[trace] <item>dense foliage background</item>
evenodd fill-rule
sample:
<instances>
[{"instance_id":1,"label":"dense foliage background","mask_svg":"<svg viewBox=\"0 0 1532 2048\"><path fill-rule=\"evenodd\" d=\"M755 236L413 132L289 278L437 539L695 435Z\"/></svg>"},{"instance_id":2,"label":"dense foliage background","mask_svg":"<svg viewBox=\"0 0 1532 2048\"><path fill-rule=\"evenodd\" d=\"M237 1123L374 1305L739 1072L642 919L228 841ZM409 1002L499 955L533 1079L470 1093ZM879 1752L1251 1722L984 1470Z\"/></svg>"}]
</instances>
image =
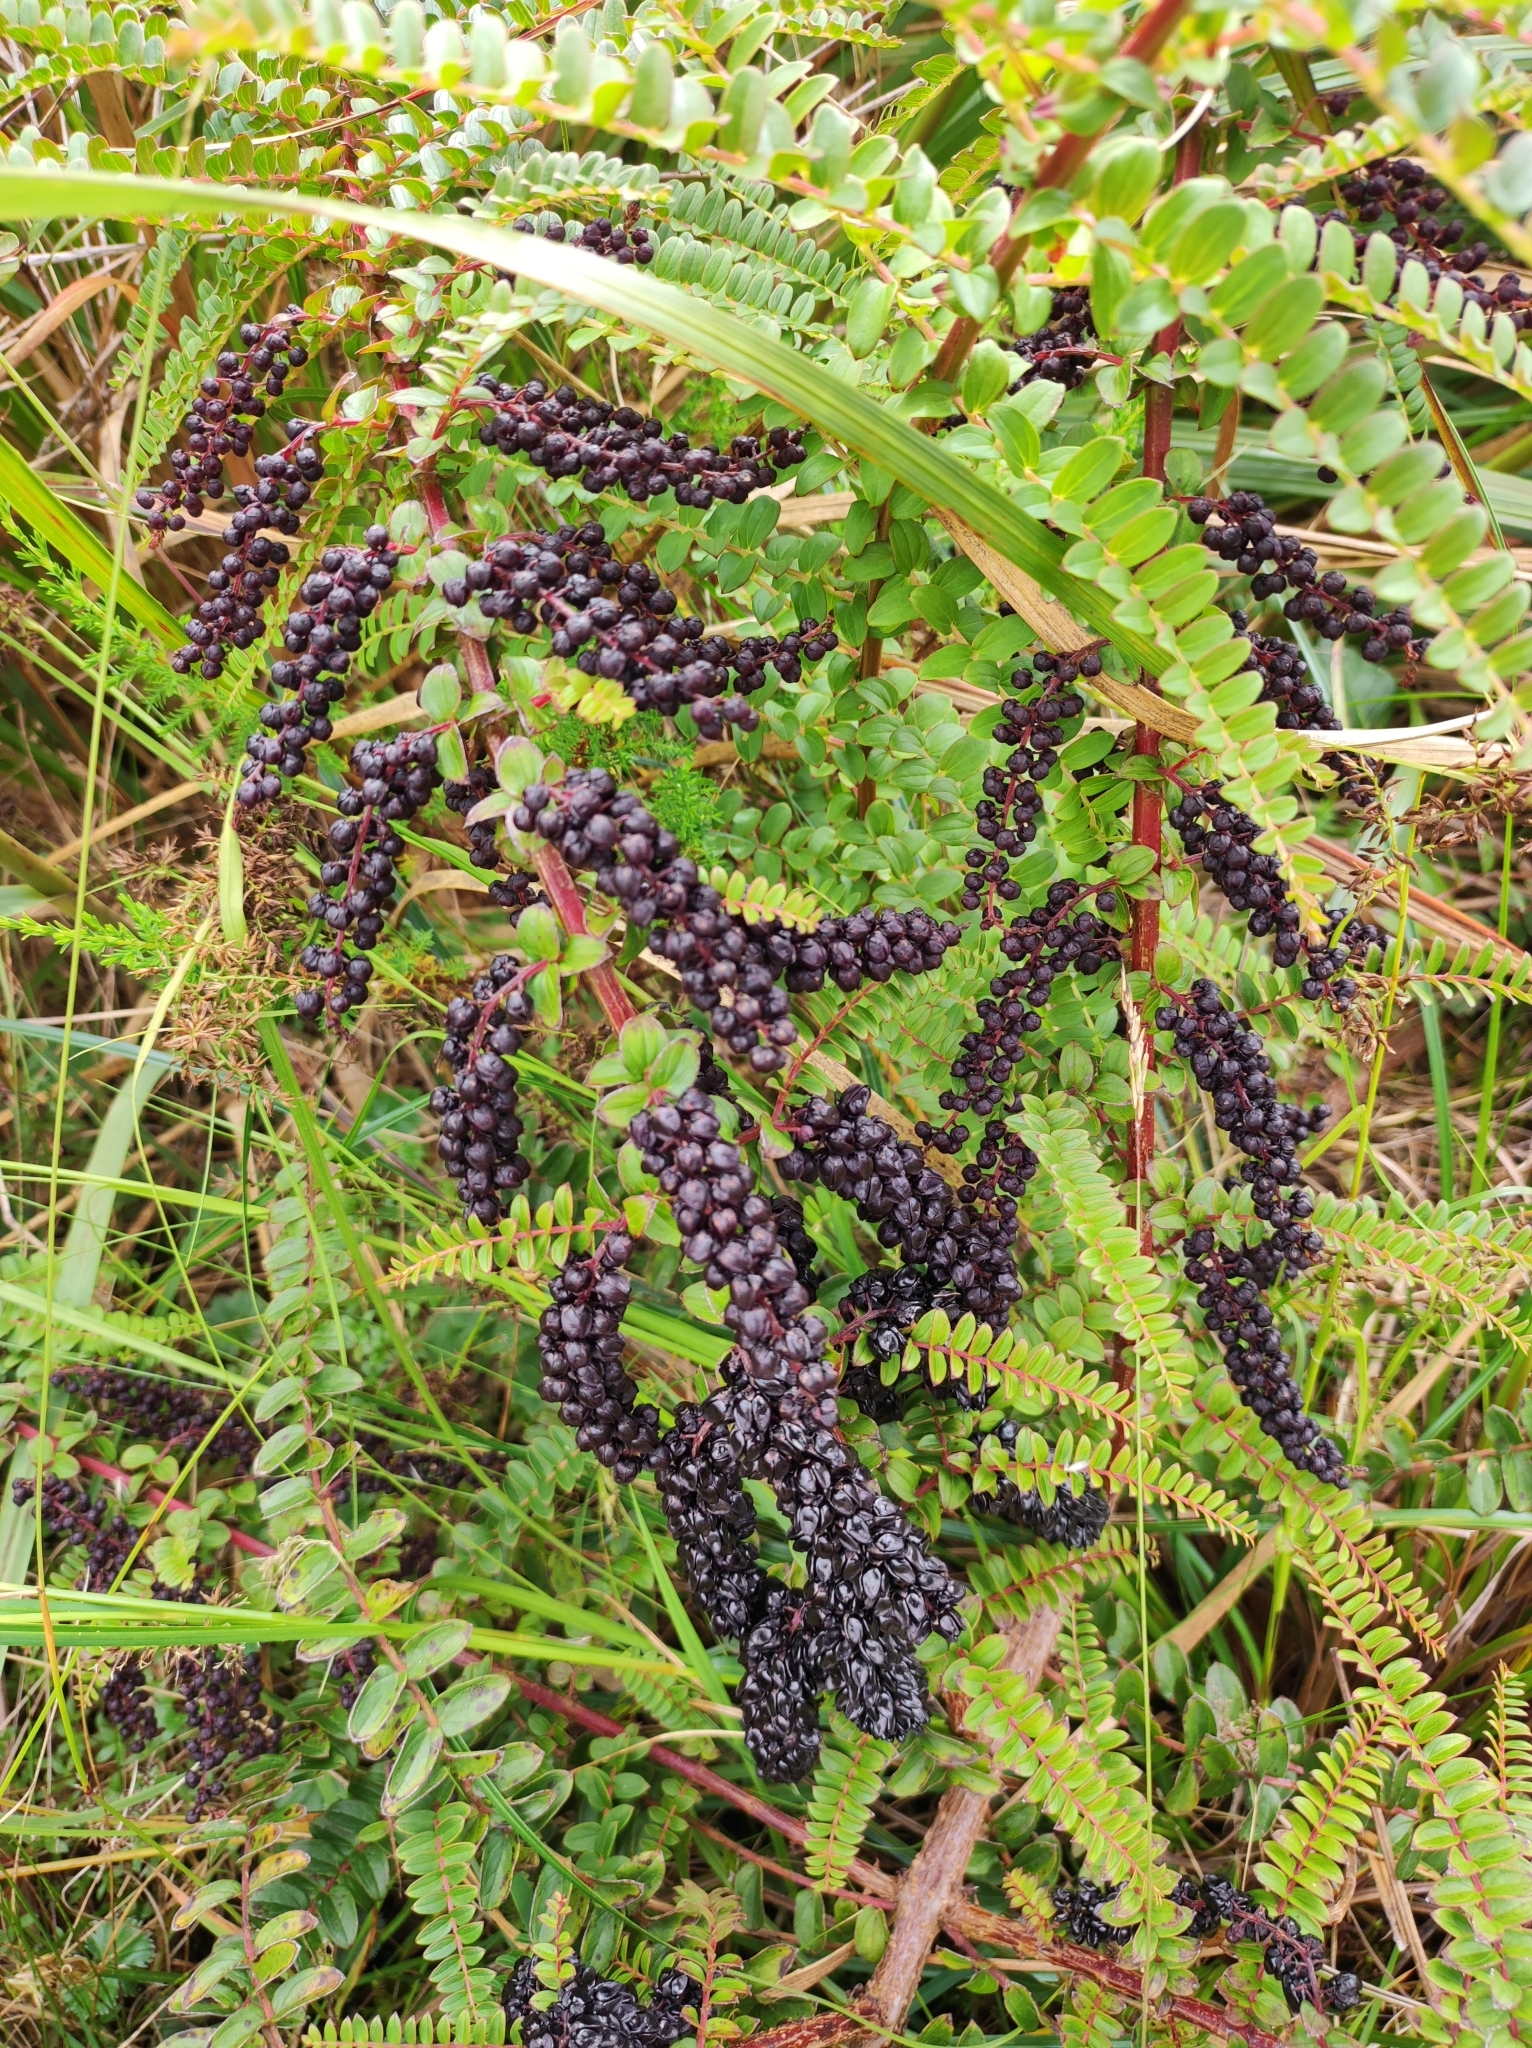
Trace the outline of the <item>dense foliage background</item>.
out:
<instances>
[{"instance_id":1,"label":"dense foliage background","mask_svg":"<svg viewBox=\"0 0 1532 2048\"><path fill-rule=\"evenodd\" d=\"M9 1458L0 1513L0 2035L20 2045L507 2039L540 2048L723 2042L1522 2041L1532 2025L1532 1389L1528 1388L1525 773L1532 447L1532 89L1525 18L1444 6L821 6L610 0L557 8L218 0L177 15L0 0L6 62L0 244L0 1402Z\"/></svg>"}]
</instances>

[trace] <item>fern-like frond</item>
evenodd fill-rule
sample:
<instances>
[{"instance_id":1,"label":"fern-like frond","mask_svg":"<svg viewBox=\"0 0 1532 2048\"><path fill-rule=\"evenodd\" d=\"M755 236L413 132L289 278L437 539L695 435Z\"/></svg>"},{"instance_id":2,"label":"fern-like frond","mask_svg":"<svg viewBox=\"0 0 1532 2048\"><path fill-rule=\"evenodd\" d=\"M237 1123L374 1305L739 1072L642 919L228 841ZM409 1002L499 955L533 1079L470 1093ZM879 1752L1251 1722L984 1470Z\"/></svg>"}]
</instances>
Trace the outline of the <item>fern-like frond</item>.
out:
<instances>
[{"instance_id":1,"label":"fern-like frond","mask_svg":"<svg viewBox=\"0 0 1532 2048\"><path fill-rule=\"evenodd\" d=\"M477 1832L471 1810L461 1803L407 1809L396 1822L400 1865L411 1880L407 1891L414 1910L425 1922L415 1931L445 2016L453 2022L492 2014L496 2007L495 1975L484 1966L485 1949L474 1865Z\"/></svg>"},{"instance_id":2,"label":"fern-like frond","mask_svg":"<svg viewBox=\"0 0 1532 2048\"><path fill-rule=\"evenodd\" d=\"M852 1863L858 1855L872 1819L873 1805L880 1794L883 1774L894 1753L893 1746L861 1732L836 1713L824 1744L808 1798L805 1858L807 1871L821 1889L834 1890L842 1888Z\"/></svg>"},{"instance_id":3,"label":"fern-like frond","mask_svg":"<svg viewBox=\"0 0 1532 2048\"><path fill-rule=\"evenodd\" d=\"M1217 1418L1199 1402L1206 1424L1197 1439L1218 1454L1223 1476L1240 1475L1254 1482L1262 1499L1294 1509L1303 1519L1294 1561L1307 1575L1312 1567L1324 1587L1344 1587L1348 1630L1362 1631L1387 1612L1429 1647L1439 1649L1444 1638L1429 1599L1391 1549L1387 1538L1372 1528L1366 1506L1296 1470L1279 1455L1248 1412L1241 1408Z\"/></svg>"},{"instance_id":4,"label":"fern-like frond","mask_svg":"<svg viewBox=\"0 0 1532 2048\"><path fill-rule=\"evenodd\" d=\"M1029 1098L1022 1120L1023 1137L1037 1155L1085 1267L1110 1304L1118 1330L1137 1356L1141 1376L1150 1381L1160 1400L1175 1400L1190 1388L1197 1369L1184 1329L1172 1309L1166 1284L1152 1260L1143 1254L1119 1193L1103 1170L1073 1102Z\"/></svg>"},{"instance_id":5,"label":"fern-like frond","mask_svg":"<svg viewBox=\"0 0 1532 2048\"><path fill-rule=\"evenodd\" d=\"M935 1382L950 1378L981 1385L990 1377L998 1381L990 1404L1019 1415L1035 1415L1070 1408L1099 1420L1116 1421L1128 1403L1128 1393L1090 1367L1066 1358L1046 1345L1029 1342L1025 1334L1011 1330L996 1331L965 1316L955 1329L943 1311L934 1309L917 1324L905 1353L905 1369L915 1370L925 1361Z\"/></svg>"},{"instance_id":6,"label":"fern-like frond","mask_svg":"<svg viewBox=\"0 0 1532 2048\"><path fill-rule=\"evenodd\" d=\"M1294 1913L1312 1933L1327 1924L1330 1903L1343 1882L1345 1858L1369 1823L1380 1779L1380 1732L1387 1724L1386 1708L1378 1703L1338 1735L1284 1809L1282 1827L1266 1846L1266 1860L1256 1866L1256 1875L1274 1911Z\"/></svg>"},{"instance_id":7,"label":"fern-like frond","mask_svg":"<svg viewBox=\"0 0 1532 2048\"><path fill-rule=\"evenodd\" d=\"M1174 1880L1154 1834L1152 1809L1144 1802L1141 1779L1119 1751L1124 1731L1110 1726L1069 1728L1023 1676L973 1663L960 1666L953 1681L968 1699L964 1730L989 1744L998 1768L1016 1777L1026 1798L1038 1805L1075 1840L1083 1856L1104 1883L1123 1887L1112 1909L1122 1922L1141 1922L1138 1945L1152 1950L1175 1940L1170 1924L1178 1915L1166 1902Z\"/></svg>"},{"instance_id":8,"label":"fern-like frond","mask_svg":"<svg viewBox=\"0 0 1532 2048\"><path fill-rule=\"evenodd\" d=\"M1501 1666L1496 1670L1490 1724L1491 1768L1500 1786L1500 1806L1524 1847L1532 1855L1532 1729L1528 1721L1529 1687L1526 1678Z\"/></svg>"}]
</instances>

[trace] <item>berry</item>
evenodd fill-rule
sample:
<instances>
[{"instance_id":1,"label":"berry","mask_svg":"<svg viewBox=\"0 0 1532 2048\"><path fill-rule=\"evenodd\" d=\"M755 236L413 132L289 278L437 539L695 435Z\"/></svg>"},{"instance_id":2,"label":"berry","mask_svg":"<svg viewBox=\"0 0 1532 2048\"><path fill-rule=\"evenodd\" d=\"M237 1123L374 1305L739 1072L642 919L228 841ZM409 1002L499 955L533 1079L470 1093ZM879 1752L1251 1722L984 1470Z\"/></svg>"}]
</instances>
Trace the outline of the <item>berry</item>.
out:
<instances>
[{"instance_id":1,"label":"berry","mask_svg":"<svg viewBox=\"0 0 1532 2048\"><path fill-rule=\"evenodd\" d=\"M623 1364L624 1347L620 1324L632 1288L622 1269L632 1252L632 1240L619 1230L606 1236L591 1255L571 1257L550 1283L550 1303L539 1319L538 1345L543 1372L540 1388L542 1398L558 1406L561 1420L575 1431L578 1448L591 1452L623 1484L630 1483L653 1455L658 1445L657 1412L648 1405L635 1406L635 1387Z\"/></svg>"},{"instance_id":2,"label":"berry","mask_svg":"<svg viewBox=\"0 0 1532 2048\"><path fill-rule=\"evenodd\" d=\"M736 436L726 456L710 444L694 449L685 433L669 433L664 424L633 409L584 396L565 384L553 392L539 379L518 388L481 374L475 383L491 400L490 416L479 426L480 443L508 455L519 455L554 478L579 477L583 488L592 493L621 488L637 504L673 488L678 503L706 510L717 500L739 504L777 481L777 472L803 462L802 430L774 427L762 437Z\"/></svg>"},{"instance_id":3,"label":"berry","mask_svg":"<svg viewBox=\"0 0 1532 2048\"><path fill-rule=\"evenodd\" d=\"M1336 1009L1344 1012L1355 998L1355 985L1340 969L1364 964L1370 951L1387 943L1382 930L1358 914L1336 909L1329 914L1325 931L1316 939L1301 933L1299 908L1291 900L1279 858L1253 850L1260 828L1250 816L1223 802L1220 784L1212 783L1187 789L1168 817L1189 856L1198 861L1235 910L1249 913L1249 929L1254 936L1275 934L1273 957L1276 967L1304 966L1303 994L1313 1001L1326 994Z\"/></svg>"},{"instance_id":4,"label":"berry","mask_svg":"<svg viewBox=\"0 0 1532 2048\"><path fill-rule=\"evenodd\" d=\"M307 944L300 955L301 966L321 977L319 985L299 992L294 1005L307 1022L324 1015L339 1023L365 1000L373 964L364 957L382 937L384 914L398 887L397 862L406 848L394 825L408 822L430 799L440 782L434 737L428 733L386 741L360 740L352 750L351 768L361 779L360 789L344 788L337 799L338 816L327 832L333 858L321 866L322 889L309 898L309 913L328 927L325 941ZM347 955L344 944L348 936L359 951Z\"/></svg>"},{"instance_id":5,"label":"berry","mask_svg":"<svg viewBox=\"0 0 1532 2048\"><path fill-rule=\"evenodd\" d=\"M583 673L619 682L635 705L670 716L685 705L705 739L718 739L726 723L750 732L759 722L745 698L763 684L768 663L786 683L800 680L804 660L819 660L836 646L835 632L808 618L780 639L752 637L733 642L712 635L700 619L682 616L654 570L641 562L624 565L615 554L599 522L564 526L553 533L521 533L492 540L479 561L441 587L445 603L458 608L476 598L484 617L506 621L515 634L549 633L551 653L571 660Z\"/></svg>"},{"instance_id":6,"label":"berry","mask_svg":"<svg viewBox=\"0 0 1532 2048\"><path fill-rule=\"evenodd\" d=\"M289 613L283 632L284 655L271 665L272 685L291 696L263 707L260 730L246 738L248 764L236 798L243 811L252 812L279 795L283 781L303 771L308 745L331 737L330 707L345 697L344 675L361 643L362 623L389 589L399 557L388 544L386 528L369 528L366 547L325 549L320 566L299 588L299 606ZM256 539L249 551L268 544ZM362 744L376 752L378 742ZM261 464L282 459L261 457Z\"/></svg>"},{"instance_id":7,"label":"berry","mask_svg":"<svg viewBox=\"0 0 1532 2048\"><path fill-rule=\"evenodd\" d=\"M1253 1943L1263 1948L1265 1973L1275 1978L1291 2012L1296 2014L1306 2001L1322 2012L1341 2014L1354 2008L1361 2000L1361 1984L1353 1972L1337 1972L1321 1980L1319 1969L1325 1947L1317 1937L1305 1935L1292 1915L1270 1916L1227 1879L1213 1874L1200 1880L1185 1876L1178 1881L1171 1895L1173 1902L1193 1912L1188 1932L1197 1939L1207 1939L1227 1923L1229 1944Z\"/></svg>"},{"instance_id":8,"label":"berry","mask_svg":"<svg viewBox=\"0 0 1532 2048\"><path fill-rule=\"evenodd\" d=\"M533 1013L520 962L501 954L473 984L471 995L455 997L447 1007L443 1058L454 1071L454 1085L435 1090L430 1103L439 1120L438 1155L457 1180L466 1215L489 1227L499 1222L531 1170L518 1149L524 1126L518 1114L517 1077L513 1061Z\"/></svg>"},{"instance_id":9,"label":"berry","mask_svg":"<svg viewBox=\"0 0 1532 2048\"><path fill-rule=\"evenodd\" d=\"M1347 1471L1340 1454L1304 1411L1290 1356L1260 1295L1284 1274L1306 1271L1324 1251L1323 1239L1305 1224L1314 1207L1312 1194L1301 1188L1297 1145L1323 1125L1325 1109L1305 1111L1278 1103L1269 1061L1259 1035L1240 1019L1211 981L1197 980L1187 1000L1164 1007L1156 1018L1160 1029L1173 1033L1175 1050L1213 1100L1216 1124L1246 1157L1239 1177L1250 1187L1254 1212L1269 1228L1259 1246L1235 1249L1222 1245L1211 1229L1195 1229L1182 1240L1186 1277L1196 1285L1207 1328L1218 1338L1230 1377L1245 1404L1294 1465L1335 1486L1344 1485Z\"/></svg>"}]
</instances>

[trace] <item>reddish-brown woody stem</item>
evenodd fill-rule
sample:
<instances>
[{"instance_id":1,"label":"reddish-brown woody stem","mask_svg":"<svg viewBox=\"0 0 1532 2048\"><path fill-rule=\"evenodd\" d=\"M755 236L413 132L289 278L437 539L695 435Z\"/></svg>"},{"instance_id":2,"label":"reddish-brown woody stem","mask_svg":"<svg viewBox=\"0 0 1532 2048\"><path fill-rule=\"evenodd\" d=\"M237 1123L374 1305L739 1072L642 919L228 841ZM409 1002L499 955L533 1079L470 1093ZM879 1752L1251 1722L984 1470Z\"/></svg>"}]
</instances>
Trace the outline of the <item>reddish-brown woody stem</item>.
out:
<instances>
[{"instance_id":1,"label":"reddish-brown woody stem","mask_svg":"<svg viewBox=\"0 0 1532 2048\"><path fill-rule=\"evenodd\" d=\"M1150 63L1161 54L1189 0L1158 0L1123 42L1120 56ZM1031 192L1069 184L1085 161L1100 132L1085 135L1064 135L1043 162L1028 194L1023 195L1015 210L1019 214ZM948 331L932 368L932 379L952 383L982 330L980 323L962 314ZM1020 262L1026 242L1007 229L990 251L989 259L1002 292L1008 287Z\"/></svg>"},{"instance_id":2,"label":"reddish-brown woody stem","mask_svg":"<svg viewBox=\"0 0 1532 2048\"><path fill-rule=\"evenodd\" d=\"M569 934L588 935L584 906L567 867L557 849L547 844L537 847L533 861L553 911ZM604 961L587 971L583 977L596 997L613 1031L619 1032L637 1013L610 961ZM495 672L486 644L465 633L459 639L468 680L474 693L495 691ZM421 497L434 540L444 537L452 523L438 477L428 467L421 476Z\"/></svg>"}]
</instances>

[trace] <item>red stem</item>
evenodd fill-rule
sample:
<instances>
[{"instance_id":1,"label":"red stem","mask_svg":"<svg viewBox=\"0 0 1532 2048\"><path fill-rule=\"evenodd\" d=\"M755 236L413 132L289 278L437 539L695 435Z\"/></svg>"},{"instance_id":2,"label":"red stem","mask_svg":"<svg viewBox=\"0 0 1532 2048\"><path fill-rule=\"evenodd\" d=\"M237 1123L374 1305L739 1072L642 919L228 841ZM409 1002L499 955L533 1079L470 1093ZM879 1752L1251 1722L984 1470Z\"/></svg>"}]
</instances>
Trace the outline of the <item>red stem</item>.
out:
<instances>
[{"instance_id":1,"label":"red stem","mask_svg":"<svg viewBox=\"0 0 1532 2048\"><path fill-rule=\"evenodd\" d=\"M549 902L566 931L574 935L589 935L584 907L568 869L557 849L545 843L537 849L533 860ZM586 971L583 978L588 982L615 1033L637 1014L609 959ZM464 633L458 637L472 691L495 693L496 677L486 644ZM420 490L433 538L440 540L452 525L438 476L428 467L421 473Z\"/></svg>"},{"instance_id":2,"label":"red stem","mask_svg":"<svg viewBox=\"0 0 1532 2048\"><path fill-rule=\"evenodd\" d=\"M71 1451L71 1455L82 1469L94 1475L124 1486L131 1484L131 1475L122 1469L85 1454ZM253 1556L266 1557L274 1554L274 1547L258 1539L231 1528L228 1539L232 1546ZM170 1495L160 1488L147 1487L144 1491L151 1504L165 1507L168 1511L189 1510L193 1504ZM39 1437L39 1430L29 1423L17 1421L15 1426L19 1435L30 1440Z\"/></svg>"},{"instance_id":3,"label":"red stem","mask_svg":"<svg viewBox=\"0 0 1532 2048\"><path fill-rule=\"evenodd\" d=\"M1161 53L1189 0L1158 0L1124 41L1120 54L1149 64ZM1035 191L1069 184L1084 163L1101 130L1090 135L1064 135L1041 165L1031 190ZM934 380L952 383L979 335L982 325L964 314L951 326L933 365L931 374ZM1009 226L990 251L989 259L1003 293L1019 265L1025 244L1023 238L1012 238ZM1020 213L1030 192L1019 200L1015 212Z\"/></svg>"}]
</instances>

